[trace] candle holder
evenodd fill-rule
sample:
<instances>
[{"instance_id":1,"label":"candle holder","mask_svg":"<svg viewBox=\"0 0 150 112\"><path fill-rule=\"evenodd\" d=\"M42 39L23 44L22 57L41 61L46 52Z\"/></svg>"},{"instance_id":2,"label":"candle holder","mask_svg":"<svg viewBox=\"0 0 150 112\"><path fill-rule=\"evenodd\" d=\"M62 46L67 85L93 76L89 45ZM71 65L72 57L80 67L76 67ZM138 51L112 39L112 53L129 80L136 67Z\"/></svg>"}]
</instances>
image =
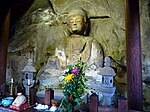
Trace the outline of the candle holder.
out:
<instances>
[{"instance_id":1,"label":"candle holder","mask_svg":"<svg viewBox=\"0 0 150 112\"><path fill-rule=\"evenodd\" d=\"M11 78L11 82L10 89L10 96L13 96L13 84L14 86L13 78Z\"/></svg>"},{"instance_id":2,"label":"candle holder","mask_svg":"<svg viewBox=\"0 0 150 112\"><path fill-rule=\"evenodd\" d=\"M27 97L28 104L30 105L30 88L31 84L29 82L27 85L28 88Z\"/></svg>"}]
</instances>

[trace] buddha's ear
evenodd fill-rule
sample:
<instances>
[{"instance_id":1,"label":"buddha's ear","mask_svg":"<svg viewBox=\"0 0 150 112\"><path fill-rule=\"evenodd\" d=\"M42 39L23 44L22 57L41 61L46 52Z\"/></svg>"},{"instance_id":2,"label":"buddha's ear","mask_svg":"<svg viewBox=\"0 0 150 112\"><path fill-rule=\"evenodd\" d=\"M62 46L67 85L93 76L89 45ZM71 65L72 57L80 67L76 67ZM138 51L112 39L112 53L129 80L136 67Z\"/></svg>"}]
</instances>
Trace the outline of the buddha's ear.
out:
<instances>
[{"instance_id":1,"label":"buddha's ear","mask_svg":"<svg viewBox=\"0 0 150 112\"><path fill-rule=\"evenodd\" d=\"M87 19L88 18L84 17L84 22L87 23Z\"/></svg>"},{"instance_id":2,"label":"buddha's ear","mask_svg":"<svg viewBox=\"0 0 150 112\"><path fill-rule=\"evenodd\" d=\"M85 22L84 29L84 35L87 35L87 30L89 26L89 25L88 21L86 17L84 17L84 24Z\"/></svg>"},{"instance_id":3,"label":"buddha's ear","mask_svg":"<svg viewBox=\"0 0 150 112\"><path fill-rule=\"evenodd\" d=\"M84 17L84 22L86 27L88 27L89 22L87 17Z\"/></svg>"}]
</instances>

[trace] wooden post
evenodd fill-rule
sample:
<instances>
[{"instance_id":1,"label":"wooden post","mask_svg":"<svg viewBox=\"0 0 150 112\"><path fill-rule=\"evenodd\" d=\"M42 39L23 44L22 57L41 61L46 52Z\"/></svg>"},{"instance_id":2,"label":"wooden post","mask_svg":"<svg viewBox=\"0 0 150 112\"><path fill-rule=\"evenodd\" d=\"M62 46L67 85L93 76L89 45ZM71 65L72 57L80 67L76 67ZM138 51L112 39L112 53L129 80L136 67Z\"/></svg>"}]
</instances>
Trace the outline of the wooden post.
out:
<instances>
[{"instance_id":1,"label":"wooden post","mask_svg":"<svg viewBox=\"0 0 150 112\"><path fill-rule=\"evenodd\" d=\"M2 28L0 25L1 29L0 27L1 31L0 29L1 32L0 33L0 85L4 84L6 80L6 69L7 55L8 42L9 32L10 17L10 9L7 13L7 14L2 24Z\"/></svg>"},{"instance_id":2,"label":"wooden post","mask_svg":"<svg viewBox=\"0 0 150 112\"><path fill-rule=\"evenodd\" d=\"M128 112L128 103L126 98L119 98L118 101L118 112Z\"/></svg>"},{"instance_id":3,"label":"wooden post","mask_svg":"<svg viewBox=\"0 0 150 112\"><path fill-rule=\"evenodd\" d=\"M98 112L98 95L95 93L93 93L90 97L90 112Z\"/></svg>"},{"instance_id":4,"label":"wooden post","mask_svg":"<svg viewBox=\"0 0 150 112\"><path fill-rule=\"evenodd\" d=\"M54 90L53 90L49 88L49 90L48 88L45 92L44 104L47 105L51 105L51 100L54 99Z\"/></svg>"},{"instance_id":5,"label":"wooden post","mask_svg":"<svg viewBox=\"0 0 150 112\"><path fill-rule=\"evenodd\" d=\"M129 109L141 111L143 110L143 99L142 82L142 75L141 58L141 46L140 33L139 8L139 0L125 0L127 1L126 16L126 38L127 56L127 72L128 90L128 103Z\"/></svg>"},{"instance_id":6,"label":"wooden post","mask_svg":"<svg viewBox=\"0 0 150 112\"><path fill-rule=\"evenodd\" d=\"M35 103L36 96L36 92L37 92L35 88L33 87L31 87L30 90L30 103L31 105Z\"/></svg>"},{"instance_id":7,"label":"wooden post","mask_svg":"<svg viewBox=\"0 0 150 112\"><path fill-rule=\"evenodd\" d=\"M9 93L8 94L9 89L8 85L4 84L0 86L1 92L2 97L3 96L7 96Z\"/></svg>"}]
</instances>

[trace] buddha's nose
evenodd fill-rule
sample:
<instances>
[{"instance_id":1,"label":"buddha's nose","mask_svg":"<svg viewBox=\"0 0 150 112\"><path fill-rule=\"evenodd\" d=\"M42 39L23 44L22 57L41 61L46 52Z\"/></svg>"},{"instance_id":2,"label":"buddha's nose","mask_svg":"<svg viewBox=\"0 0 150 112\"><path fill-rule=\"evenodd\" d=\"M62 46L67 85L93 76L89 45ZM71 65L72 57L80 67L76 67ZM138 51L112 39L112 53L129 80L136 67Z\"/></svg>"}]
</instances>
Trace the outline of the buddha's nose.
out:
<instances>
[{"instance_id":1,"label":"buddha's nose","mask_svg":"<svg viewBox=\"0 0 150 112\"><path fill-rule=\"evenodd\" d=\"M74 20L73 25L76 25L76 22Z\"/></svg>"}]
</instances>

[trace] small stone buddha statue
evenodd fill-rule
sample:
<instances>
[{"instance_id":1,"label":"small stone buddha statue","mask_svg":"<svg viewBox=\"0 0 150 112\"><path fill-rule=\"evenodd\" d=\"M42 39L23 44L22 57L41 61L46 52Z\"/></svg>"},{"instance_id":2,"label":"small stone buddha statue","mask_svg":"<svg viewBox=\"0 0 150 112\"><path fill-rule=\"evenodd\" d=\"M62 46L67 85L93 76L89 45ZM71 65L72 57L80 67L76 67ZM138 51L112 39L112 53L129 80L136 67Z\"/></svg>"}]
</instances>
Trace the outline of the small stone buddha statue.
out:
<instances>
[{"instance_id":1,"label":"small stone buddha statue","mask_svg":"<svg viewBox=\"0 0 150 112\"><path fill-rule=\"evenodd\" d=\"M102 67L103 63L103 57L104 59L102 47L99 42L95 39L93 37L85 36L86 35L85 33L88 26L88 21L86 12L83 9L79 8L71 11L68 15L68 23L70 34L70 36L66 37L65 37L60 41L58 46L56 48L55 53L55 57L53 57L53 59L50 58L47 64L44 69L45 74L44 72L40 77L40 79L41 83L52 82L54 82L50 84L54 86L60 86L55 83L59 83L58 79L60 78L56 76L58 75L59 76L63 75L61 71L65 70L67 67L67 65L71 65L76 64L79 59L80 59L87 64L87 71L86 75L89 76L93 76L95 71L100 67ZM50 64L51 62L53 65L52 67ZM57 78L53 79L55 77L57 77ZM47 81L50 80L52 81Z\"/></svg>"}]
</instances>

